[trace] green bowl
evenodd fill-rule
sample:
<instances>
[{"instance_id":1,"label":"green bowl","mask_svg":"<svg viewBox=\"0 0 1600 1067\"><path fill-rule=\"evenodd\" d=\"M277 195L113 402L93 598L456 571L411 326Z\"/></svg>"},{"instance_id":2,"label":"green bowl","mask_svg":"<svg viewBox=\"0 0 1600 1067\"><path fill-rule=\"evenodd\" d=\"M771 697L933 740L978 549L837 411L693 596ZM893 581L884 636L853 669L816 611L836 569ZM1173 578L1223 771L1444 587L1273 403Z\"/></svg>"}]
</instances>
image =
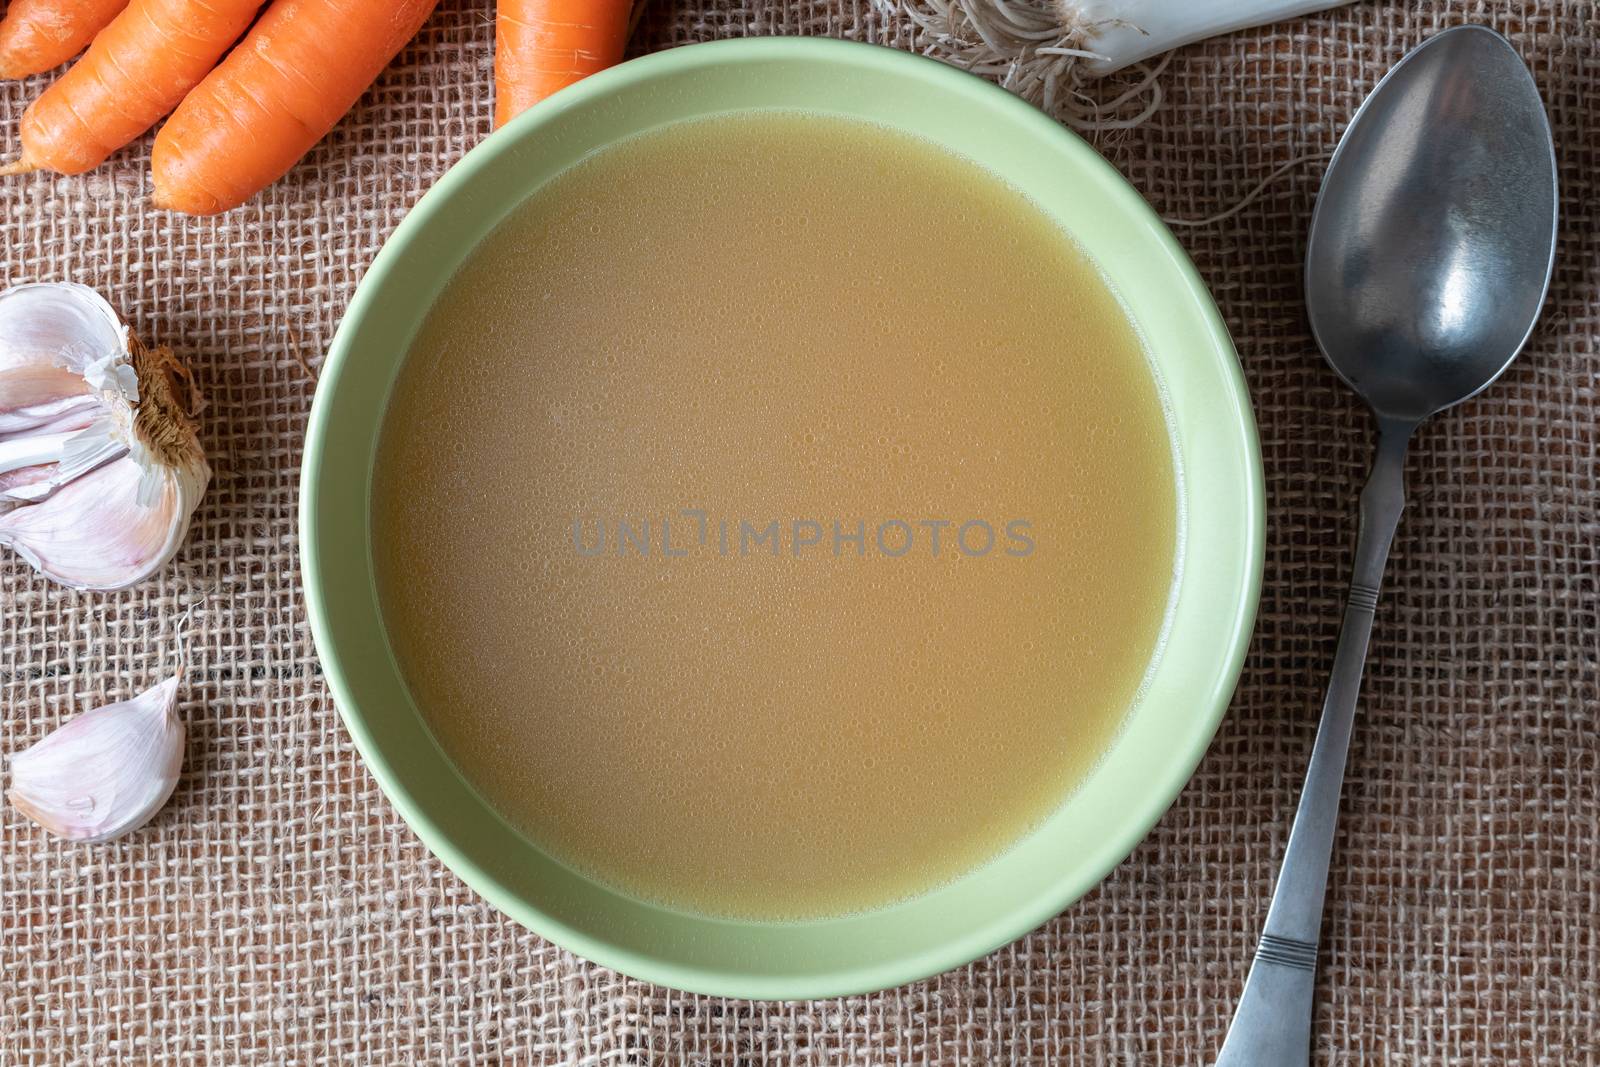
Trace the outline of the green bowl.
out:
<instances>
[{"instance_id":1,"label":"green bowl","mask_svg":"<svg viewBox=\"0 0 1600 1067\"><path fill-rule=\"evenodd\" d=\"M1032 930L1092 888L1143 838L1192 774L1227 706L1247 645L1259 591L1264 519L1259 447L1245 387L1225 326L1189 259L1142 198L1084 142L1010 94L960 70L895 50L823 39L750 39L682 47L625 63L564 90L488 138L441 178L399 226L362 280L332 344L313 407L302 475L300 528L305 584L315 642L338 706L365 761L405 819L444 862L510 917L582 956L637 977L684 990L752 998L808 998L892 987L966 963ZM864 119L919 135L988 166L1030 196L1074 236L1119 291L1145 338L1168 396L1181 476L1180 567L1167 642L1117 740L1082 786L1036 831L996 860L937 890L882 910L824 921L772 924L711 919L667 910L595 884L545 855L502 820L457 773L428 732L399 675L379 614L369 536L370 482L380 422L407 345L434 298L475 243L534 189L588 152L651 127L706 114L753 108L801 109Z\"/></svg>"}]
</instances>

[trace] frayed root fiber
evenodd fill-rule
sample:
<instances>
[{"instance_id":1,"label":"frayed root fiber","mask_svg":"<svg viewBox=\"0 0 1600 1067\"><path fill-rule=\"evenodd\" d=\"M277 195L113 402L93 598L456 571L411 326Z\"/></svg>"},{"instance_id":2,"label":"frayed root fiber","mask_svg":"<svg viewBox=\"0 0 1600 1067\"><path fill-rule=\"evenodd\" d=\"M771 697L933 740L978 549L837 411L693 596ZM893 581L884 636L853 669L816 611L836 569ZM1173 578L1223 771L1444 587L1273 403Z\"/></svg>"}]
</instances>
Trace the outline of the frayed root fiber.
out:
<instances>
[{"instance_id":1,"label":"frayed root fiber","mask_svg":"<svg viewBox=\"0 0 1600 1067\"><path fill-rule=\"evenodd\" d=\"M876 0L875 5L886 15L910 20L925 34L924 54L989 78L1082 133L1096 135L1140 125L1160 106L1162 95L1158 79L1171 54L1154 63L1139 63L1104 79L1091 74L1085 64L1101 57L1086 46L1091 29L1070 0Z\"/></svg>"}]
</instances>

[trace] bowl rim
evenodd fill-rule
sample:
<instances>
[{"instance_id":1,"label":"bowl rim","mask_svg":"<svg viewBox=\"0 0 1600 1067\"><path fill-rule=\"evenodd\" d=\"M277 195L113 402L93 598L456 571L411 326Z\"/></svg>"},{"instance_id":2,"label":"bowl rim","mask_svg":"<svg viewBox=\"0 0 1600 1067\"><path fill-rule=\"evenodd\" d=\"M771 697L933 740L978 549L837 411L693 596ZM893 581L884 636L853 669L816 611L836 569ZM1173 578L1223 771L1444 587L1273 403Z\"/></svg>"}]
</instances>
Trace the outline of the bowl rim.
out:
<instances>
[{"instance_id":1,"label":"bowl rim","mask_svg":"<svg viewBox=\"0 0 1600 1067\"><path fill-rule=\"evenodd\" d=\"M388 237L357 287L331 342L311 409L299 481L298 529L303 583L313 642L337 709L364 763L408 826L445 865L509 918L586 959L637 978L692 992L753 999L796 999L848 995L904 985L979 959L1037 928L1098 884L1146 837L1192 777L1228 707L1251 639L1261 588L1264 553L1265 491L1259 439L1246 383L1226 325L1204 281L1169 229L1128 181L1082 139L1013 94L960 69L898 49L828 38L756 37L691 44L639 57L584 79L519 116L470 150L433 184ZM384 285L427 218L497 155L528 139L554 117L631 85L701 66L796 58L841 63L942 82L949 91L977 98L1077 156L1083 166L1100 174L1118 205L1160 242L1183 286L1177 296L1194 304L1206 331L1196 345L1214 351L1238 419L1243 448L1243 573L1231 608L1232 630L1215 650L1221 667L1211 691L1196 695L1197 742L1172 757L1184 772L1152 792L1137 818L1128 819L1107 850L1109 861L1055 883L1053 892L919 952L899 955L881 964L793 977L746 974L663 958L591 935L543 909L455 844L391 762L361 708L356 686L335 646L330 618L336 609L325 589L324 543L331 535L317 503L316 480L329 455L332 405L364 319L379 312Z\"/></svg>"}]
</instances>

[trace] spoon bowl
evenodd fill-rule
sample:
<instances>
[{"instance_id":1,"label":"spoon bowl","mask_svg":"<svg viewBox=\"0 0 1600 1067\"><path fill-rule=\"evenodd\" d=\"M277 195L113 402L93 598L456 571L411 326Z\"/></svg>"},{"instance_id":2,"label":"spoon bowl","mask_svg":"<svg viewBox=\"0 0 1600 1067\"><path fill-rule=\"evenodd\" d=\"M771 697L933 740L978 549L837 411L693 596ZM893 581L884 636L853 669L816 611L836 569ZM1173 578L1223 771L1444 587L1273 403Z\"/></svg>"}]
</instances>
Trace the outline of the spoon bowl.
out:
<instances>
[{"instance_id":1,"label":"spoon bowl","mask_svg":"<svg viewBox=\"0 0 1600 1067\"><path fill-rule=\"evenodd\" d=\"M1439 34L1408 55L1388 74L1356 113L1329 165L1312 220L1307 254L1306 297L1312 330L1329 364L1381 416L1414 423L1481 391L1507 367L1531 333L1548 286L1555 251L1556 167L1548 122L1533 77L1506 39L1482 26L1463 26Z\"/></svg>"}]
</instances>

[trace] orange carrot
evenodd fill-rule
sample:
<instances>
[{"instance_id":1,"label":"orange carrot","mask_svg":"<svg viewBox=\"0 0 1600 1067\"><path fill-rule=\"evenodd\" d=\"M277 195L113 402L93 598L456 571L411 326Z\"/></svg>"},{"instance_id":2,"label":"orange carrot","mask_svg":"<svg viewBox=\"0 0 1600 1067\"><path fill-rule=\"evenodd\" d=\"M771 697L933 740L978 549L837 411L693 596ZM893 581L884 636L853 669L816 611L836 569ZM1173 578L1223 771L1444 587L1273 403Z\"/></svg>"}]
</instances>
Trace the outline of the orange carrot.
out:
<instances>
[{"instance_id":1,"label":"orange carrot","mask_svg":"<svg viewBox=\"0 0 1600 1067\"><path fill-rule=\"evenodd\" d=\"M283 174L335 125L425 21L438 0L275 0L243 40L184 100L155 138L152 161L156 206L198 215L215 214L241 204Z\"/></svg>"},{"instance_id":2,"label":"orange carrot","mask_svg":"<svg viewBox=\"0 0 1600 1067\"><path fill-rule=\"evenodd\" d=\"M628 36L631 0L498 0L495 60L496 103L494 124L497 128L532 105L580 79L620 62Z\"/></svg>"},{"instance_id":3,"label":"orange carrot","mask_svg":"<svg viewBox=\"0 0 1600 1067\"><path fill-rule=\"evenodd\" d=\"M127 4L129 0L13 0L0 23L0 78L15 79L49 70L76 56Z\"/></svg>"},{"instance_id":4,"label":"orange carrot","mask_svg":"<svg viewBox=\"0 0 1600 1067\"><path fill-rule=\"evenodd\" d=\"M22 158L0 172L11 173L42 168L73 175L98 166L114 151L136 138L172 109L207 75L253 19L262 0L135 0L96 37L84 57L28 107L21 120Z\"/></svg>"}]
</instances>

